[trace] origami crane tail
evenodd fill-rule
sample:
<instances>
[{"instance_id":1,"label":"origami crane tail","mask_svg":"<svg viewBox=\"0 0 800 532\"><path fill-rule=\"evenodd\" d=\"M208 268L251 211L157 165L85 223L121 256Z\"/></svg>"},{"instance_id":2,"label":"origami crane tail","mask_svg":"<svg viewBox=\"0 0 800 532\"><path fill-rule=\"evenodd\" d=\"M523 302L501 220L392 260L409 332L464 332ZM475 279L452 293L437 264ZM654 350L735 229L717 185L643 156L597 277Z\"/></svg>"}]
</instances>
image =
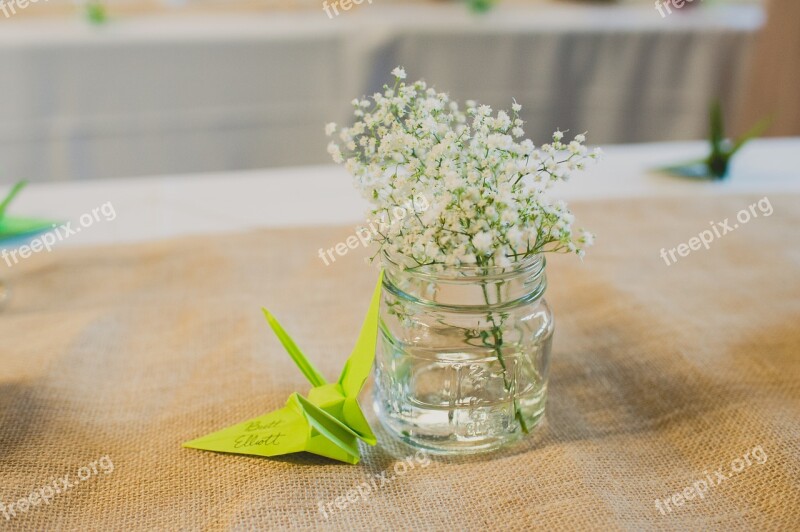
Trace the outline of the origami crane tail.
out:
<instances>
[{"instance_id":1,"label":"origami crane tail","mask_svg":"<svg viewBox=\"0 0 800 532\"><path fill-rule=\"evenodd\" d=\"M324 386L327 382L320 372L318 371L297 346L293 340L286 332L274 316L267 310L267 309L262 308L265 317L270 326L300 370L313 386Z\"/></svg>"},{"instance_id":2,"label":"origami crane tail","mask_svg":"<svg viewBox=\"0 0 800 532\"><path fill-rule=\"evenodd\" d=\"M371 370L374 359L378 333L380 303L382 291L383 272L382 270L374 290L368 311L355 346L343 369L339 382L346 397L357 398Z\"/></svg>"}]
</instances>

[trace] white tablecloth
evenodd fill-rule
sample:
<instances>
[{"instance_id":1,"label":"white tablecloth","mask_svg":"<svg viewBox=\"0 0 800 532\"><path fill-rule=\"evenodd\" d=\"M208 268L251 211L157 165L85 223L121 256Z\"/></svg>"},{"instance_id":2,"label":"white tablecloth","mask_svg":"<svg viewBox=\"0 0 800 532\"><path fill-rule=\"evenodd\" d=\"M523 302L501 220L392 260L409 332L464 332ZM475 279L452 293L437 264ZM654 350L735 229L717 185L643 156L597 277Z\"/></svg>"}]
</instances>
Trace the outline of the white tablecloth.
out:
<instances>
[{"instance_id":1,"label":"white tablecloth","mask_svg":"<svg viewBox=\"0 0 800 532\"><path fill-rule=\"evenodd\" d=\"M157 17L118 20L98 29L76 21L0 20L0 183L23 177L42 181L239 169L325 162L327 158L322 127L326 121L346 121L351 97L377 90L395 65L404 64L413 80L421 76L459 99L474 98L495 106L509 107L512 96L525 106L528 133L540 144L556 127L589 132L591 142L602 143L699 138L705 134L708 101L719 94L734 109L751 42L764 17L759 7L743 6L697 9L663 18L651 7L550 5L501 6L481 18L470 14L463 5L385 6L376 1L330 19L322 11L221 16Z\"/></svg>"},{"instance_id":2,"label":"white tablecloth","mask_svg":"<svg viewBox=\"0 0 800 532\"><path fill-rule=\"evenodd\" d=\"M341 166L325 165L255 171L112 179L83 182L33 184L20 195L12 208L11 214L46 217L71 222L73 228L80 227L80 217L110 202L117 217L110 221L102 214L100 220L60 243L57 247L147 241L193 234L235 232L262 227L290 227L332 225L356 225L363 222L367 206L352 185L351 178ZM561 186L553 193L568 200L630 197L635 198L674 195L711 195L745 193L776 195L786 192L800 192L800 171L792 162L800 151L800 138L756 141L745 147L733 163L730 177L723 181L699 182L657 174L650 169L702 156L707 146L703 143L666 143L608 147L603 160Z\"/></svg>"}]
</instances>

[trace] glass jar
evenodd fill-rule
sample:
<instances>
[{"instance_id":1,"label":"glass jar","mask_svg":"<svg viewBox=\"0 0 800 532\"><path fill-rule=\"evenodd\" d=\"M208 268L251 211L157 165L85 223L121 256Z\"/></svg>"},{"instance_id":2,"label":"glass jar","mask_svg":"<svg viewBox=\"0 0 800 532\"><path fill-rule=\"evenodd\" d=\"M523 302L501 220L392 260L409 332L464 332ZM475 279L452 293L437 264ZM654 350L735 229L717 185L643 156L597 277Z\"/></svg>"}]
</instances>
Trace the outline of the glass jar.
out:
<instances>
[{"instance_id":1,"label":"glass jar","mask_svg":"<svg viewBox=\"0 0 800 532\"><path fill-rule=\"evenodd\" d=\"M517 262L508 268L486 267L459 268L438 272L428 267L406 268L384 255L384 297L381 308L381 332L376 352L374 406L382 424L398 438L435 453L470 453L488 451L515 440L529 432L543 419L546 399L548 365L554 324L552 314L543 297L546 285L544 256L536 255Z\"/></svg>"}]
</instances>

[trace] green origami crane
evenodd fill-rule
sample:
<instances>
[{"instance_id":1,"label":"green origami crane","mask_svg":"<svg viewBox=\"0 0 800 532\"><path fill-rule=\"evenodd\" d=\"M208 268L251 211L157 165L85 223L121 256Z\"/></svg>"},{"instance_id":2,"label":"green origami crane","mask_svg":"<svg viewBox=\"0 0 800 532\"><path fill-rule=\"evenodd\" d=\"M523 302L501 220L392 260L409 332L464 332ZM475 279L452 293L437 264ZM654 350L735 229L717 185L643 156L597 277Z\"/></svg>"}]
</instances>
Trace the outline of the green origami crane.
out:
<instances>
[{"instance_id":1,"label":"green origami crane","mask_svg":"<svg viewBox=\"0 0 800 532\"><path fill-rule=\"evenodd\" d=\"M680 177L704 179L722 179L728 176L731 160L749 141L761 135L768 129L772 122L772 117L767 117L761 120L746 133L734 142L729 140L726 136L721 104L717 101L711 104L710 115L710 140L711 151L707 158L661 168L660 171Z\"/></svg>"},{"instance_id":2,"label":"green origami crane","mask_svg":"<svg viewBox=\"0 0 800 532\"><path fill-rule=\"evenodd\" d=\"M39 219L14 217L6 216L6 212L8 207L27 184L25 181L20 181L14 185L9 193L0 203L0 241L13 238L23 237L48 230L52 228L54 224L52 221Z\"/></svg>"},{"instance_id":3,"label":"green origami crane","mask_svg":"<svg viewBox=\"0 0 800 532\"><path fill-rule=\"evenodd\" d=\"M383 273L381 273L366 317L354 349L347 361L338 382L329 384L302 352L269 311L262 309L269 324L289 354L313 387L306 398L295 392L289 398L285 406L281 409L185 443L184 447L223 452L264 456L275 456L305 451L351 464L359 463L360 455L357 439L374 446L377 442L357 401L358 396L370 372L373 363L377 338L380 301Z\"/></svg>"}]
</instances>

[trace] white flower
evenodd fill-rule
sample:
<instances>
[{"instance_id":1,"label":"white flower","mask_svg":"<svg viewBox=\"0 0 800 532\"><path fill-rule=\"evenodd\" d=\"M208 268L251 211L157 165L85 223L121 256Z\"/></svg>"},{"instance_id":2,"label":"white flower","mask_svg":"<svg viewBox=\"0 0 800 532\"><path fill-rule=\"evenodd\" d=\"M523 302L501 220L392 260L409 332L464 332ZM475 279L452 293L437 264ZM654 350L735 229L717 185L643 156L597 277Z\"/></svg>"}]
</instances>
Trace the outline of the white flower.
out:
<instances>
[{"instance_id":1,"label":"white flower","mask_svg":"<svg viewBox=\"0 0 800 532\"><path fill-rule=\"evenodd\" d=\"M333 142L328 144L327 152L333 157L334 162L339 163L343 162L343 158L339 147Z\"/></svg>"},{"instance_id":2,"label":"white flower","mask_svg":"<svg viewBox=\"0 0 800 532\"><path fill-rule=\"evenodd\" d=\"M499 255L495 260L496 265L500 267L501 268L508 268L512 266L512 262L507 256L503 255Z\"/></svg>"},{"instance_id":3,"label":"white flower","mask_svg":"<svg viewBox=\"0 0 800 532\"><path fill-rule=\"evenodd\" d=\"M498 112L496 121L494 126L500 129L506 129L510 126L511 122L510 118L506 112L502 110Z\"/></svg>"},{"instance_id":4,"label":"white flower","mask_svg":"<svg viewBox=\"0 0 800 532\"><path fill-rule=\"evenodd\" d=\"M516 227L512 227L506 235L510 243L514 246L514 250L517 250L527 244L527 240L523 232Z\"/></svg>"},{"instance_id":5,"label":"white flower","mask_svg":"<svg viewBox=\"0 0 800 532\"><path fill-rule=\"evenodd\" d=\"M571 153L576 154L580 153L583 149L586 149L577 141L573 141L569 143L568 148Z\"/></svg>"},{"instance_id":6,"label":"white flower","mask_svg":"<svg viewBox=\"0 0 800 532\"><path fill-rule=\"evenodd\" d=\"M400 68L399 66L392 70L391 74L400 79L405 79L407 75L406 76L406 72L401 66Z\"/></svg>"},{"instance_id":7,"label":"white flower","mask_svg":"<svg viewBox=\"0 0 800 532\"><path fill-rule=\"evenodd\" d=\"M518 103L515 101L512 106L512 110L515 112L519 112L522 108L522 106Z\"/></svg>"},{"instance_id":8,"label":"white flower","mask_svg":"<svg viewBox=\"0 0 800 532\"><path fill-rule=\"evenodd\" d=\"M472 244L476 250L482 253L489 253L492 249L493 239L491 234L487 232L481 232L472 237Z\"/></svg>"},{"instance_id":9,"label":"white flower","mask_svg":"<svg viewBox=\"0 0 800 532\"><path fill-rule=\"evenodd\" d=\"M514 226L519 219L519 213L515 209L508 208L503 211L501 218L501 221L506 224L510 226Z\"/></svg>"},{"instance_id":10,"label":"white flower","mask_svg":"<svg viewBox=\"0 0 800 532\"><path fill-rule=\"evenodd\" d=\"M336 123L332 122L329 123L325 125L325 132L326 136L330 136L335 132L337 127Z\"/></svg>"},{"instance_id":11,"label":"white flower","mask_svg":"<svg viewBox=\"0 0 800 532\"><path fill-rule=\"evenodd\" d=\"M590 246L594 244L595 240L595 235L587 231L582 231L581 236L579 239L579 242L587 246Z\"/></svg>"}]
</instances>

